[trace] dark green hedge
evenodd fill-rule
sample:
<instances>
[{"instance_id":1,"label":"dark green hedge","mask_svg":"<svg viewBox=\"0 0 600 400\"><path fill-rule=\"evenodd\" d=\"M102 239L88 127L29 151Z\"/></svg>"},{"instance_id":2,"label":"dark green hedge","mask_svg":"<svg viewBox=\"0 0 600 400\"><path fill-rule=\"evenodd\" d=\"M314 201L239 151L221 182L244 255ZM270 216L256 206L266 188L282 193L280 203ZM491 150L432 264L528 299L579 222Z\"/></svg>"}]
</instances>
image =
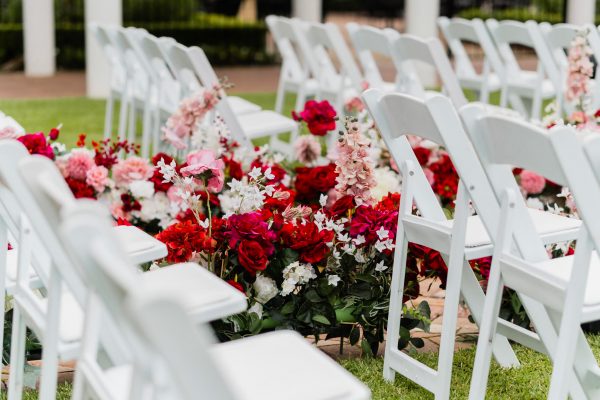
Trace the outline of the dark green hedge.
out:
<instances>
[{"instance_id":1,"label":"dark green hedge","mask_svg":"<svg viewBox=\"0 0 600 400\"><path fill-rule=\"evenodd\" d=\"M179 42L187 46L196 45L202 47L213 64L220 65L269 63L273 60L265 51L266 27L262 24L227 23L207 24L203 21L195 20L191 22L147 23L136 23L135 26L141 27L158 36L167 36L175 38ZM68 69L80 69L85 67L85 50L84 30L82 24L74 24L62 23L56 25L57 67ZM0 24L0 63L4 63L23 54L23 34L21 24Z\"/></svg>"},{"instance_id":2,"label":"dark green hedge","mask_svg":"<svg viewBox=\"0 0 600 400\"><path fill-rule=\"evenodd\" d=\"M498 20L512 20L521 21L534 20L538 22L547 22L554 24L564 22L562 14L554 12L532 12L527 8L509 8L490 11L484 11L480 8L471 8L459 12L458 16L463 18L470 19L477 18L484 19L494 18Z\"/></svg>"}]
</instances>

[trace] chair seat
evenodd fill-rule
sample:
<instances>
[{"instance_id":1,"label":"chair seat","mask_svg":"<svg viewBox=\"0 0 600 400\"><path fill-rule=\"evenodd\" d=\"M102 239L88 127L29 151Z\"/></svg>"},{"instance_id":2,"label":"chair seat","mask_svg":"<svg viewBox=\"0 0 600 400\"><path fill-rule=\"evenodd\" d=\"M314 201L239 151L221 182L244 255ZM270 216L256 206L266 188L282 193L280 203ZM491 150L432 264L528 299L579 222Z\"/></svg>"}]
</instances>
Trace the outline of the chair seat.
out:
<instances>
[{"instance_id":1,"label":"chair seat","mask_svg":"<svg viewBox=\"0 0 600 400\"><path fill-rule=\"evenodd\" d=\"M238 115L239 123L247 137L251 139L265 136L269 136L292 131L297 130L297 123L292 119L284 116L273 111L265 110L262 111L248 114Z\"/></svg>"},{"instance_id":2,"label":"chair seat","mask_svg":"<svg viewBox=\"0 0 600 400\"><path fill-rule=\"evenodd\" d=\"M113 228L116 236L121 244L132 260L137 264L145 263L165 257L168 253L166 245L140 229L133 226L117 226Z\"/></svg>"},{"instance_id":3,"label":"chair seat","mask_svg":"<svg viewBox=\"0 0 600 400\"><path fill-rule=\"evenodd\" d=\"M535 209L529 208L528 211L536 229L545 243L555 243L568 240L575 238L581 224L580 220L566 217L551 213ZM468 221L465 242L468 252L468 258L473 259L490 255L492 251L491 240L479 215L469 217ZM453 225L453 220L439 222L450 230Z\"/></svg>"},{"instance_id":4,"label":"chair seat","mask_svg":"<svg viewBox=\"0 0 600 400\"><path fill-rule=\"evenodd\" d=\"M366 386L322 352L310 344L297 333L289 331L278 331L240 340L233 341L217 345L210 350L215 362L222 371L222 377L231 382L229 386L234 393L236 399L243 400L361 400L370 398L370 393ZM269 384L264 384L265 376L269 376ZM254 364L248 369L249 359Z\"/></svg>"},{"instance_id":5,"label":"chair seat","mask_svg":"<svg viewBox=\"0 0 600 400\"><path fill-rule=\"evenodd\" d=\"M104 379L107 384L105 386L110 393L110 400L127 400L129 397L132 377L133 375L133 369L131 365L122 365L109 368L104 371Z\"/></svg>"},{"instance_id":6,"label":"chair seat","mask_svg":"<svg viewBox=\"0 0 600 400\"><path fill-rule=\"evenodd\" d=\"M537 88L538 84L537 73L532 71L523 71L516 76L509 75L508 80L508 85L511 89L511 91L525 97L530 97ZM541 94L542 98L547 98L554 97L556 92L553 83L548 79L543 79L541 87Z\"/></svg>"},{"instance_id":7,"label":"chair seat","mask_svg":"<svg viewBox=\"0 0 600 400\"><path fill-rule=\"evenodd\" d=\"M227 99L232 109L235 114L243 114L257 112L263 110L260 106L242 98L235 96L228 96Z\"/></svg>"},{"instance_id":8,"label":"chair seat","mask_svg":"<svg viewBox=\"0 0 600 400\"><path fill-rule=\"evenodd\" d=\"M154 292L173 292L183 296L187 312L197 323L205 323L245 311L247 307L247 300L245 295L206 269L194 263L182 263L165 267L142 274L143 280L147 290Z\"/></svg>"}]
</instances>

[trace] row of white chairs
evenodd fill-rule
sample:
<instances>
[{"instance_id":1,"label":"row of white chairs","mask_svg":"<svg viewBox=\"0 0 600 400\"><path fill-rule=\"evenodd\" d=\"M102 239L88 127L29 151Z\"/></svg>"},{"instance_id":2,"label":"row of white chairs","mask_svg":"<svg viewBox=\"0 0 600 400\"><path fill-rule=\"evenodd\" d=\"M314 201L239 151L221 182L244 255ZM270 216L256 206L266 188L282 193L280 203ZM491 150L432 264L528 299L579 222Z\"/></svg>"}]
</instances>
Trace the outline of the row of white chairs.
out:
<instances>
[{"instance_id":1,"label":"row of white chairs","mask_svg":"<svg viewBox=\"0 0 600 400\"><path fill-rule=\"evenodd\" d=\"M600 199L600 139L596 136L583 137L571 127L558 127L548 131L519 119L499 114L480 102L466 105L458 111L449 99L440 94L424 98L372 89L363 94L363 98L392 155L402 170L403 182L393 273L383 377L391 381L398 372L435 394L435 399L449 399L458 307L462 296L480 330L469 399L484 399L491 356L503 367L518 367L519 363L508 339L548 355L554 365L549 395L550 399L582 399L597 398L600 388L600 370L580 327L581 323L599 319L596 287L600 265L597 255L599 216L594 206ZM410 241L440 251L448 267L443 326L437 369L430 368L398 349L398 343L407 255L407 246ZM447 220L406 137L409 133L440 144L448 151L460 178L454 218ZM527 168L569 188L574 195L581 220L527 208L512 172L513 167ZM535 328L535 332L524 329L498 317L503 286L509 286L517 292ZM486 297L467 261L490 255L494 255ZM544 245L577 239L576 255L550 260ZM470 205L477 211L471 216ZM413 209L413 201L418 211L416 215Z\"/></svg>"},{"instance_id":2,"label":"row of white chairs","mask_svg":"<svg viewBox=\"0 0 600 400\"><path fill-rule=\"evenodd\" d=\"M202 88L210 88L219 83L219 79L202 49L194 46L188 47L181 45L171 38L158 38L143 29L100 25L91 25L94 35L104 50L111 68L110 93L107 101L104 133L105 139L112 136L114 105L116 100L120 101L118 132L118 140L135 141L137 132L137 113L142 113L142 131L141 150L142 156L147 157L150 153L150 147L155 153L165 148L161 140L163 136L161 129L168 117L175 112L181 100L194 94ZM271 137L271 144L280 151L289 151L288 145L276 138L280 134L289 132L294 140L298 129L297 123L291 119L273 111L263 110L260 106L236 96L228 96L225 92L222 99L216 107L216 112L222 119L236 141L243 145L251 145L250 140L259 137ZM214 112L209 117L214 119Z\"/></svg>"},{"instance_id":3,"label":"row of white chairs","mask_svg":"<svg viewBox=\"0 0 600 400\"><path fill-rule=\"evenodd\" d=\"M15 140L1 140L0 148L0 279L4 291L13 297L13 317L8 400L22 399L25 343L25 327L30 328L44 345L39 399L50 400L56 397L57 359L77 360L72 399L196 399L199 392L212 399L276 399L284 392L289 399L368 399L371 395L366 387L297 334L283 331L217 346L207 323L247 310L247 300L243 294L201 266L191 263L177 264L142 273L136 265L166 256L166 248L163 244L133 227L112 227L109 210L99 202L74 199L60 172L52 161L42 156L30 155L22 144ZM288 393L298 380L312 382ZM265 375L274 380L263 386ZM251 359L254 365L249 370L246 365ZM8 242L15 248L7 251Z\"/></svg>"},{"instance_id":4,"label":"row of white chairs","mask_svg":"<svg viewBox=\"0 0 600 400\"><path fill-rule=\"evenodd\" d=\"M441 43L437 38L423 39L400 33L393 29L381 29L349 22L346 26L352 47L348 47L337 25L307 22L283 17L269 16L266 21L283 60L276 102L276 110L281 110L286 92L297 94L296 110L301 108L306 98L312 96L330 100L340 112L344 100L363 91L367 87L413 94L419 96L427 92L417 73L419 66L415 61L428 64L437 72L444 92L450 97L457 108L468 102L461 88L478 92L480 102L488 103L490 92L501 91L500 106L510 106L525 117L540 120L543 101L556 98L559 111L573 111L573 106L564 102L564 91L568 64L565 52L581 29L588 29L588 41L596 59L600 59L600 35L596 27L565 24L551 25L546 23L486 20L488 21L440 17L437 21L455 60L453 70ZM530 48L537 61L537 70L524 70L519 64L511 46L516 45ZM478 72L464 45L467 41L481 47L484 57L482 71ZM394 82L384 81L377 60L390 59L395 68ZM600 104L600 85L595 85L593 100L595 105ZM353 48L360 65L356 64L351 48Z\"/></svg>"}]
</instances>

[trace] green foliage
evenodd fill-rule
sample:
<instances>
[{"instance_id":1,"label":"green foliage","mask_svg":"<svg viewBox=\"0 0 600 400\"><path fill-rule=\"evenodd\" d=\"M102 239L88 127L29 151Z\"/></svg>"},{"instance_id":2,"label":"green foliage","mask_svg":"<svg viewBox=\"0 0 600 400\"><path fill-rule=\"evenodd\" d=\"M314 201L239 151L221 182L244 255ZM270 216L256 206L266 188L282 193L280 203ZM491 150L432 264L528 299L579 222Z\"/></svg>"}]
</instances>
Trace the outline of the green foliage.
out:
<instances>
[{"instance_id":1,"label":"green foliage","mask_svg":"<svg viewBox=\"0 0 600 400\"><path fill-rule=\"evenodd\" d=\"M196 10L198 0L153 0L150 2L147 0L123 0L123 17L125 21L134 22L156 22L163 21L167 22L180 21L188 21L190 17Z\"/></svg>"},{"instance_id":2,"label":"green foliage","mask_svg":"<svg viewBox=\"0 0 600 400\"><path fill-rule=\"evenodd\" d=\"M457 16L468 19L479 18L485 20L485 19L494 18L498 20L512 20L521 21L534 20L538 22L547 22L554 24L563 22L562 13L548 12L533 12L526 8L513 8L499 9L491 11L483 10L480 8L471 8L461 11Z\"/></svg>"}]
</instances>

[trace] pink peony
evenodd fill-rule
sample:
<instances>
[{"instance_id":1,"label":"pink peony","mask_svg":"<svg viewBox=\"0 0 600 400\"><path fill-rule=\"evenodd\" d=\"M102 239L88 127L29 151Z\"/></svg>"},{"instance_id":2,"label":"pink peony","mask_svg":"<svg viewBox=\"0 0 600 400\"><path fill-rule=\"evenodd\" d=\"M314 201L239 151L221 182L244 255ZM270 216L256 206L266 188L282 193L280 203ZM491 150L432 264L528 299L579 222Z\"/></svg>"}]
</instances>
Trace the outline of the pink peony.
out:
<instances>
[{"instance_id":1,"label":"pink peony","mask_svg":"<svg viewBox=\"0 0 600 400\"><path fill-rule=\"evenodd\" d=\"M222 190L224 183L224 169L225 165L222 159L217 159L214 152L211 150L198 150L187 155L186 160L187 166L181 169L182 176L193 176L206 179L207 189L216 194Z\"/></svg>"},{"instance_id":2,"label":"pink peony","mask_svg":"<svg viewBox=\"0 0 600 400\"><path fill-rule=\"evenodd\" d=\"M88 170L86 176L86 183L95 189L99 193L104 191L108 183L108 170L103 166L94 166Z\"/></svg>"},{"instance_id":3,"label":"pink peony","mask_svg":"<svg viewBox=\"0 0 600 400\"><path fill-rule=\"evenodd\" d=\"M533 172L527 170L523 170L520 174L520 185L522 190L527 194L540 194L544 190L546 183L545 178Z\"/></svg>"},{"instance_id":4,"label":"pink peony","mask_svg":"<svg viewBox=\"0 0 600 400\"><path fill-rule=\"evenodd\" d=\"M136 156L132 156L124 160L120 160L113 168L113 177L117 185L125 186L133 181L150 179L153 175L154 167L149 164L148 160Z\"/></svg>"},{"instance_id":5,"label":"pink peony","mask_svg":"<svg viewBox=\"0 0 600 400\"><path fill-rule=\"evenodd\" d=\"M86 150L82 150L76 149L72 153L68 159L66 164L66 168L67 176L82 181L86 179L87 173L91 168L95 166L95 163L92 157Z\"/></svg>"},{"instance_id":6,"label":"pink peony","mask_svg":"<svg viewBox=\"0 0 600 400\"><path fill-rule=\"evenodd\" d=\"M321 146L314 136L310 135L306 135L299 137L294 145L295 155L298 161L304 164L311 164L317 160L321 153Z\"/></svg>"}]
</instances>

